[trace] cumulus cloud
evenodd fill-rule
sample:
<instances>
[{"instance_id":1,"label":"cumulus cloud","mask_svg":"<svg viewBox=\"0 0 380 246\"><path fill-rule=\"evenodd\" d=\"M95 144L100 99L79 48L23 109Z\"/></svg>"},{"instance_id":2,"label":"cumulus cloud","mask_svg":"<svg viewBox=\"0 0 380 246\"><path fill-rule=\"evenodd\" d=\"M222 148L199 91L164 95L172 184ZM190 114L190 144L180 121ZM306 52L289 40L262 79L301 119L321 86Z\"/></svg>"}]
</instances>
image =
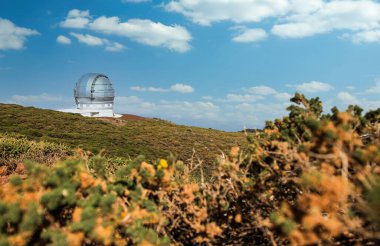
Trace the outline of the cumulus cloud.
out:
<instances>
[{"instance_id":1,"label":"cumulus cloud","mask_svg":"<svg viewBox=\"0 0 380 246\"><path fill-rule=\"evenodd\" d=\"M72 9L74 10L70 10L65 20L60 23L60 26L64 28L77 28L79 29L84 28L89 24L90 20L90 14L89 10L85 10L83 11L76 9Z\"/></svg>"},{"instance_id":2,"label":"cumulus cloud","mask_svg":"<svg viewBox=\"0 0 380 246\"><path fill-rule=\"evenodd\" d=\"M211 96L203 96L202 98L203 100L207 100L208 101L213 100L213 97Z\"/></svg>"},{"instance_id":3,"label":"cumulus cloud","mask_svg":"<svg viewBox=\"0 0 380 246\"><path fill-rule=\"evenodd\" d=\"M154 22L150 20L142 19L131 19L126 22L121 22L118 17L107 17L101 16L89 24L90 29L107 34L112 34L127 37L138 42L151 46L160 46L182 53L190 50L189 42L192 38L189 32L183 27L178 25L168 26L158 22Z\"/></svg>"},{"instance_id":4,"label":"cumulus cloud","mask_svg":"<svg viewBox=\"0 0 380 246\"><path fill-rule=\"evenodd\" d=\"M119 52L125 49L125 46L117 42L108 42L106 45L106 46L105 50L111 52Z\"/></svg>"},{"instance_id":5,"label":"cumulus cloud","mask_svg":"<svg viewBox=\"0 0 380 246\"><path fill-rule=\"evenodd\" d=\"M192 48L189 43L192 38L191 34L184 27L177 25L166 25L159 22L155 22L147 19L130 19L126 22L122 22L119 17L110 17L102 16L94 19L90 16L89 11L74 10L70 11L65 21L61 22L61 27L68 28L78 28L87 29L108 35L116 35L128 38L135 41L146 45L158 47L164 47L177 52L183 53L188 51Z\"/></svg>"},{"instance_id":6,"label":"cumulus cloud","mask_svg":"<svg viewBox=\"0 0 380 246\"><path fill-rule=\"evenodd\" d=\"M226 95L226 101L231 102L255 102L255 101L263 99L263 97L261 96L249 94L237 94L231 93Z\"/></svg>"},{"instance_id":7,"label":"cumulus cloud","mask_svg":"<svg viewBox=\"0 0 380 246\"><path fill-rule=\"evenodd\" d=\"M166 89L158 87L146 87L134 86L130 88L132 91L147 92L173 92L186 93L190 93L194 92L194 88L189 85L184 84L180 83L176 83L178 84L173 84L170 88Z\"/></svg>"},{"instance_id":8,"label":"cumulus cloud","mask_svg":"<svg viewBox=\"0 0 380 246\"><path fill-rule=\"evenodd\" d=\"M173 121L180 124L193 125L228 130L242 130L245 126L249 128L262 127L265 121L285 114L285 109L290 103L276 102L264 102L259 101L253 102L230 102L226 103L222 102L215 102L193 101L164 100L152 102L133 96L127 97L117 97L115 100L115 111L121 113L127 113L141 115L151 117L156 117Z\"/></svg>"},{"instance_id":9,"label":"cumulus cloud","mask_svg":"<svg viewBox=\"0 0 380 246\"><path fill-rule=\"evenodd\" d=\"M63 44L71 44L71 39L70 39L67 37L63 35L59 35L56 40L58 43Z\"/></svg>"},{"instance_id":10,"label":"cumulus cloud","mask_svg":"<svg viewBox=\"0 0 380 246\"><path fill-rule=\"evenodd\" d=\"M157 105L160 112L167 112L163 114L165 114L172 118L186 118L190 116L194 119L205 119L216 118L217 114L216 114L220 109L218 106L211 102L205 102L197 101L193 102L183 101L162 101Z\"/></svg>"},{"instance_id":11,"label":"cumulus cloud","mask_svg":"<svg viewBox=\"0 0 380 246\"><path fill-rule=\"evenodd\" d=\"M306 82L295 86L295 87L298 91L305 92L313 93L320 92L326 92L332 90L333 88L330 84L322 82L316 81L312 81L310 82Z\"/></svg>"},{"instance_id":12,"label":"cumulus cloud","mask_svg":"<svg viewBox=\"0 0 380 246\"><path fill-rule=\"evenodd\" d=\"M70 35L74 37L81 43L83 43L90 46L104 46L106 51L115 52L119 52L126 48L121 44L116 42L112 42L107 39L97 37L92 35L86 34L80 34L71 32Z\"/></svg>"},{"instance_id":13,"label":"cumulus cloud","mask_svg":"<svg viewBox=\"0 0 380 246\"><path fill-rule=\"evenodd\" d=\"M182 123L187 125L192 124L199 126L217 128L227 130L241 130L245 127L250 128L258 128L263 127L265 121L275 119L287 114L286 108L291 104L289 100L292 95L278 88L274 89L267 86L262 85L240 89L241 93L230 92L220 98L213 98L209 96L200 97L202 101L182 101L158 100L151 102L135 96L123 97L123 105L117 106L126 112L153 117L157 117L171 120L177 123ZM366 110L380 108L380 100L374 100L370 98L357 97L353 93L345 91L341 91L333 98L326 98L322 100L329 105L336 105L342 110L346 109L347 105L352 104L357 104ZM332 89L332 86L326 83L311 81L313 82L296 85L311 88L309 91L324 91ZM158 88L153 89L144 88L143 91L158 90ZM160 88L159 91L163 91L167 92L169 89ZM328 110L332 107L326 106L324 110Z\"/></svg>"},{"instance_id":14,"label":"cumulus cloud","mask_svg":"<svg viewBox=\"0 0 380 246\"><path fill-rule=\"evenodd\" d=\"M172 0L164 6L167 11L181 13L195 23L202 25L209 25L216 22L225 21L232 21L237 23L250 22L259 22L266 18L273 17L285 14L288 9L290 3L286 0L277 0L257 1L247 0L231 1L209 0L196 1L182 0Z\"/></svg>"},{"instance_id":15,"label":"cumulus cloud","mask_svg":"<svg viewBox=\"0 0 380 246\"><path fill-rule=\"evenodd\" d=\"M87 34L86 34L70 33L70 35L76 38L80 42L86 44L90 46L100 46L104 45L105 41L104 39L94 36Z\"/></svg>"},{"instance_id":16,"label":"cumulus cloud","mask_svg":"<svg viewBox=\"0 0 380 246\"><path fill-rule=\"evenodd\" d=\"M164 119L175 120L178 122L182 122L182 120L192 120L196 119L207 120L213 119L215 120L220 109L218 106L213 103L209 102L195 101L191 102L187 101L169 101L163 100L155 102L150 102L138 97L134 96L127 97L115 97L115 109L117 112L126 113L149 116L152 117L159 117Z\"/></svg>"},{"instance_id":17,"label":"cumulus cloud","mask_svg":"<svg viewBox=\"0 0 380 246\"><path fill-rule=\"evenodd\" d=\"M283 24L278 24L273 26L272 31L274 34L285 38L298 38L316 35L316 34L327 33L336 30L346 30L351 31L370 30L379 27L380 15L380 4L374 1L358 1L348 0L346 1L323 1L315 11L299 15L294 14L287 17Z\"/></svg>"},{"instance_id":18,"label":"cumulus cloud","mask_svg":"<svg viewBox=\"0 0 380 246\"><path fill-rule=\"evenodd\" d=\"M9 20L0 18L0 50L19 50L24 48L24 45L26 40L28 36L38 35L39 33L35 30L16 26L14 23Z\"/></svg>"},{"instance_id":19,"label":"cumulus cloud","mask_svg":"<svg viewBox=\"0 0 380 246\"><path fill-rule=\"evenodd\" d=\"M129 88L133 91L146 92L167 92L168 90L163 88L155 87L146 87L134 86Z\"/></svg>"},{"instance_id":20,"label":"cumulus cloud","mask_svg":"<svg viewBox=\"0 0 380 246\"><path fill-rule=\"evenodd\" d=\"M277 93L277 91L271 87L265 86L261 85L263 86L256 86L245 89L243 90L245 91L253 94L262 95L268 95Z\"/></svg>"},{"instance_id":21,"label":"cumulus cloud","mask_svg":"<svg viewBox=\"0 0 380 246\"><path fill-rule=\"evenodd\" d=\"M359 100L354 96L348 92L339 92L337 98L342 102L347 105L352 104L359 104Z\"/></svg>"},{"instance_id":22,"label":"cumulus cloud","mask_svg":"<svg viewBox=\"0 0 380 246\"><path fill-rule=\"evenodd\" d=\"M230 21L236 23L258 23L272 19L275 23L271 28L271 33L283 38L302 38L337 31L346 32L343 37L347 37L355 43L379 42L380 38L380 3L373 0L291 0L275 0L257 1L247 0L231 1L209 0L196 1L182 0L172 0L163 6L167 11L179 13L185 16L193 22L202 25L210 25L217 22L226 21ZM234 41L247 42L254 41L266 39L266 32L260 31L248 30L235 37Z\"/></svg>"},{"instance_id":23,"label":"cumulus cloud","mask_svg":"<svg viewBox=\"0 0 380 246\"><path fill-rule=\"evenodd\" d=\"M215 101L230 103L228 102L235 103L249 103L256 102L267 99L271 100L272 99L279 102L288 101L291 97L291 95L285 92L279 92L276 90L268 86L262 85L258 86L255 86L247 88L243 88L242 91L245 92L240 94L236 93L228 93L224 99L219 99Z\"/></svg>"},{"instance_id":24,"label":"cumulus cloud","mask_svg":"<svg viewBox=\"0 0 380 246\"><path fill-rule=\"evenodd\" d=\"M140 98L136 96L116 96L115 99L116 102L122 104L131 104L140 103L144 101Z\"/></svg>"},{"instance_id":25,"label":"cumulus cloud","mask_svg":"<svg viewBox=\"0 0 380 246\"><path fill-rule=\"evenodd\" d=\"M360 100L359 105L363 107L364 107L365 110L378 110L376 109L380 108L380 100Z\"/></svg>"},{"instance_id":26,"label":"cumulus cloud","mask_svg":"<svg viewBox=\"0 0 380 246\"><path fill-rule=\"evenodd\" d=\"M354 43L358 44L367 43L379 43L380 41L380 29L376 29L374 30L369 30L358 32L352 35L348 34L343 35L343 38L347 38L351 39Z\"/></svg>"},{"instance_id":27,"label":"cumulus cloud","mask_svg":"<svg viewBox=\"0 0 380 246\"><path fill-rule=\"evenodd\" d=\"M179 83L172 85L170 88L171 91L175 92L186 93L190 93L194 92L194 91L193 87L190 86L185 84Z\"/></svg>"},{"instance_id":28,"label":"cumulus cloud","mask_svg":"<svg viewBox=\"0 0 380 246\"><path fill-rule=\"evenodd\" d=\"M280 101L289 101L292 96L293 95L291 95L288 93L282 92L284 93L276 93L274 96L274 98Z\"/></svg>"},{"instance_id":29,"label":"cumulus cloud","mask_svg":"<svg viewBox=\"0 0 380 246\"><path fill-rule=\"evenodd\" d=\"M376 82L375 80L375 85L372 87L366 90L367 93L380 93L380 80L379 78Z\"/></svg>"},{"instance_id":30,"label":"cumulus cloud","mask_svg":"<svg viewBox=\"0 0 380 246\"><path fill-rule=\"evenodd\" d=\"M265 40L268 36L265 30L261 29L244 29L240 31L239 34L232 38L234 39L231 39L235 42L243 43L256 42Z\"/></svg>"},{"instance_id":31,"label":"cumulus cloud","mask_svg":"<svg viewBox=\"0 0 380 246\"><path fill-rule=\"evenodd\" d=\"M10 98L10 102L13 103L21 104L26 103L45 102L57 102L65 100L62 98L64 97L50 95L46 93L43 93L39 95L15 95Z\"/></svg>"}]
</instances>

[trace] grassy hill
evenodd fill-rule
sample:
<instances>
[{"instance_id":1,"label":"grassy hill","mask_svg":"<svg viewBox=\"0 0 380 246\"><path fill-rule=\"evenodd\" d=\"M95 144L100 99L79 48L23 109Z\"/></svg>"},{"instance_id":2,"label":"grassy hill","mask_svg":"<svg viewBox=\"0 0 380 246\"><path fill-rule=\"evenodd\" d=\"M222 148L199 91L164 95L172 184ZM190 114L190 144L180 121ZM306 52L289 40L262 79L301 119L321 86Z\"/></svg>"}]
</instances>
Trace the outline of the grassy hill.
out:
<instances>
[{"instance_id":1,"label":"grassy hill","mask_svg":"<svg viewBox=\"0 0 380 246\"><path fill-rule=\"evenodd\" d=\"M23 107L18 105L0 104L0 133L14 133L23 135L32 140L64 144L72 148L80 147L96 153L104 149L109 156L132 157L143 155L150 160L166 156L170 153L178 154L178 158L185 161L191 158L194 150L196 156L208 163L212 162L221 151L228 151L233 146L243 146L247 143L244 133L232 133L195 127L181 126L163 120L129 116L117 119L104 119L88 118L75 114L65 113L49 110L44 110L31 107Z\"/></svg>"}]
</instances>

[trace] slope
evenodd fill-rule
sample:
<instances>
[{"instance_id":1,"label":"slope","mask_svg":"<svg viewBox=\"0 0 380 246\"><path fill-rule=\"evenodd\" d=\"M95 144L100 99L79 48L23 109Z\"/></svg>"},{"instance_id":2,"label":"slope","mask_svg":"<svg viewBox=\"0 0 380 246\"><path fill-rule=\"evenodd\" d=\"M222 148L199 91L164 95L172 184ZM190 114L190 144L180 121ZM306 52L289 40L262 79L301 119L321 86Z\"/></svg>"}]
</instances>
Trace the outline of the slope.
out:
<instances>
[{"instance_id":1,"label":"slope","mask_svg":"<svg viewBox=\"0 0 380 246\"><path fill-rule=\"evenodd\" d=\"M184 161L189 160L195 151L195 157L203 160L207 163L211 163L222 151L226 152L233 146L244 146L247 142L244 133L232 133L209 129L177 125L160 119L152 119L133 116L127 116L117 120L89 118L73 114L7 104L0 104L0 133L14 133L23 135L32 140L64 144L72 148L79 147L97 153L104 149L107 156L134 157L142 155L149 159L154 159L167 156L171 153L178 154L178 158Z\"/></svg>"}]
</instances>

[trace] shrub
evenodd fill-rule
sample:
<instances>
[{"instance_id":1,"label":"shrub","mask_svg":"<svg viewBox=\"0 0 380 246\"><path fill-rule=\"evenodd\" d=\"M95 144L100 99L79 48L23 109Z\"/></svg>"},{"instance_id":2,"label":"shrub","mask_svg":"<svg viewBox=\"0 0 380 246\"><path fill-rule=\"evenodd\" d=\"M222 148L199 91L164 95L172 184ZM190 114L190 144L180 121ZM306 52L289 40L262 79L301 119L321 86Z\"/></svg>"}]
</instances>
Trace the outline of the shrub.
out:
<instances>
[{"instance_id":1,"label":"shrub","mask_svg":"<svg viewBox=\"0 0 380 246\"><path fill-rule=\"evenodd\" d=\"M289 116L267 123L263 131L256 131L248 136L249 146L243 151L237 147L232 148L229 154L221 156L211 178L206 180L201 161L186 165L172 156L149 163L141 156L134 159L122 158L106 158L79 150L76 156L51 167L26 163L28 176L25 181L16 176L0 189L0 212L5 215L0 219L1 239L4 243L21 245L37 243L70 244L160 245L217 244L334 244L375 243L380 241L379 215L380 207L380 139L379 110L362 115L362 110L356 106L351 106L344 112L333 109L331 114L322 114L322 102L317 98L309 100L297 93L292 100L295 104L288 108ZM198 179L193 177L195 172L199 173Z\"/></svg>"},{"instance_id":2,"label":"shrub","mask_svg":"<svg viewBox=\"0 0 380 246\"><path fill-rule=\"evenodd\" d=\"M50 165L60 159L72 154L72 152L69 148L64 145L45 142L30 141L21 135L9 134L0 134L0 167L8 171L3 171L2 175L10 173L16 170L17 164L25 160L30 160L41 163L45 164Z\"/></svg>"}]
</instances>

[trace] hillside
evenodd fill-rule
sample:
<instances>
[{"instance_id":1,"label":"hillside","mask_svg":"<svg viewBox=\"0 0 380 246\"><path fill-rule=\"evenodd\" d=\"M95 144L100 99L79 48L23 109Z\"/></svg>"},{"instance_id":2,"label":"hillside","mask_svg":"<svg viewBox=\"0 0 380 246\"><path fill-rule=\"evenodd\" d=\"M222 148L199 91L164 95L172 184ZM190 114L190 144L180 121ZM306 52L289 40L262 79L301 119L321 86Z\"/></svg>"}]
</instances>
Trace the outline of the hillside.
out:
<instances>
[{"instance_id":1,"label":"hillside","mask_svg":"<svg viewBox=\"0 0 380 246\"><path fill-rule=\"evenodd\" d=\"M247 144L246 138L243 133L232 133L195 127L182 126L158 119L152 119L129 115L119 119L104 119L88 118L75 114L65 113L49 110L44 110L31 107L23 107L18 105L0 104L0 133L14 133L23 135L32 140L64 144L72 148L80 147L96 153L104 149L107 156L134 157L142 155L149 159L154 159L166 156L171 153L177 154L178 158L185 161L191 158L194 150L196 156L208 163L212 163L221 151L228 151L233 146Z\"/></svg>"}]
</instances>

